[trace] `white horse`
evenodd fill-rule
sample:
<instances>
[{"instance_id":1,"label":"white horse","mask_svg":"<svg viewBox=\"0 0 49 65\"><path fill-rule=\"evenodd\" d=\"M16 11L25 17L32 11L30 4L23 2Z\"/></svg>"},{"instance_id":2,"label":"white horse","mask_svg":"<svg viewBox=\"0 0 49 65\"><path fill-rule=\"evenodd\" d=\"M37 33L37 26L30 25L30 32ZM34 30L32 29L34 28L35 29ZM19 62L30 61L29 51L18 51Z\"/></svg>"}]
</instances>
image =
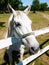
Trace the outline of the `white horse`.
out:
<instances>
[{"instance_id":1,"label":"white horse","mask_svg":"<svg viewBox=\"0 0 49 65\"><path fill-rule=\"evenodd\" d=\"M7 52L9 56L9 60L12 65L12 53L10 53L14 50L21 52L20 53L20 61L24 60L23 59L24 49L24 45L25 45L27 49L30 54L36 54L34 53L38 52L39 48L39 45L36 39L35 40L35 36L32 34L29 35L24 38L21 38L21 36L32 32L31 25L32 21L28 18L27 14L29 13L31 7L29 6L23 11L16 11L12 8L10 4L8 4L8 8L11 13L12 13L9 19L8 30L6 36L6 38L9 37L15 36L16 37L18 42L16 43L18 44L14 44L11 46L7 47Z\"/></svg>"}]
</instances>

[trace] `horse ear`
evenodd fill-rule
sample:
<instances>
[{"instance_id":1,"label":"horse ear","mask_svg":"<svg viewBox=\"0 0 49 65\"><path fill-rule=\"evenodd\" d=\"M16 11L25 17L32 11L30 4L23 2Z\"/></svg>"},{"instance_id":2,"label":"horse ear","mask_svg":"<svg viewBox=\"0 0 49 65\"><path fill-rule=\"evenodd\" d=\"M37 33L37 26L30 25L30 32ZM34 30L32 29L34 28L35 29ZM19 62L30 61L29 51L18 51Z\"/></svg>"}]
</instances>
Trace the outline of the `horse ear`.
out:
<instances>
[{"instance_id":1,"label":"horse ear","mask_svg":"<svg viewBox=\"0 0 49 65\"><path fill-rule=\"evenodd\" d=\"M30 5L23 11L27 14L29 14L29 13L31 9L31 5Z\"/></svg>"},{"instance_id":2,"label":"horse ear","mask_svg":"<svg viewBox=\"0 0 49 65\"><path fill-rule=\"evenodd\" d=\"M13 13L15 16L16 12L13 8L12 8L10 4L8 3L7 7L10 13Z\"/></svg>"}]
</instances>

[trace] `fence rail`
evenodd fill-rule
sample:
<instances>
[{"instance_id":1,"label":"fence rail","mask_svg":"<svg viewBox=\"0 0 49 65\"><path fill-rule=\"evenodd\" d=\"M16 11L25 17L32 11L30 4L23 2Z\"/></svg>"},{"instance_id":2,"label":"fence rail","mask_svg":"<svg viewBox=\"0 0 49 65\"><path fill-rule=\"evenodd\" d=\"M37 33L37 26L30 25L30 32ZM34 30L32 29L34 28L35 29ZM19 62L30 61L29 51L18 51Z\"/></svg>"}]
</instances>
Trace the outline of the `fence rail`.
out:
<instances>
[{"instance_id":1,"label":"fence rail","mask_svg":"<svg viewBox=\"0 0 49 65\"><path fill-rule=\"evenodd\" d=\"M47 51L49 50L49 45L47 46L39 51L39 52L34 55L32 55L29 57L25 59L21 62L20 62L17 64L15 65L25 65L29 63L37 58ZM16 43L17 41L18 43L21 42L20 40L14 37L10 37L10 38L0 40L0 49L4 48ZM38 30L33 31L34 35L35 36L36 36L47 33L49 32L49 27L45 27L47 28L43 28Z\"/></svg>"},{"instance_id":2,"label":"fence rail","mask_svg":"<svg viewBox=\"0 0 49 65\"><path fill-rule=\"evenodd\" d=\"M37 58L47 51L49 50L49 45L39 51L37 54L33 55L32 55L21 62L16 65L25 65L29 63Z\"/></svg>"}]
</instances>

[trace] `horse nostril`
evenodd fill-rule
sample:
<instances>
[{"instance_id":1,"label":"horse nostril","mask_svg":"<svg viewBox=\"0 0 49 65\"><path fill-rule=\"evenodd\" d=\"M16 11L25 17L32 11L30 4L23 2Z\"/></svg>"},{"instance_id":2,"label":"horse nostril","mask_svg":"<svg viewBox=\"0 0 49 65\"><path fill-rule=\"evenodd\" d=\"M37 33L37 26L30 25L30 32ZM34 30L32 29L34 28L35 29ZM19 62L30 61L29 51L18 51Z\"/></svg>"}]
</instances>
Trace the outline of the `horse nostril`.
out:
<instances>
[{"instance_id":1,"label":"horse nostril","mask_svg":"<svg viewBox=\"0 0 49 65\"><path fill-rule=\"evenodd\" d=\"M34 48L32 46L31 49L32 50L34 51Z\"/></svg>"}]
</instances>

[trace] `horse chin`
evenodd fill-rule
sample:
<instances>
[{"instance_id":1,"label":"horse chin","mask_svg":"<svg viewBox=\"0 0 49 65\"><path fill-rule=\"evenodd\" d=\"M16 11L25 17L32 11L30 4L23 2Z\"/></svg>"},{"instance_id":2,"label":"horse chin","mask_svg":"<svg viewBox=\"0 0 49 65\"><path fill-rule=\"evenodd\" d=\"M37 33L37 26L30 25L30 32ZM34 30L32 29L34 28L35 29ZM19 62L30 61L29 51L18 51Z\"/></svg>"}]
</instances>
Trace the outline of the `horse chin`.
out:
<instances>
[{"instance_id":1,"label":"horse chin","mask_svg":"<svg viewBox=\"0 0 49 65\"><path fill-rule=\"evenodd\" d=\"M38 50L32 51L29 50L29 54L31 55L35 55L34 54L38 53Z\"/></svg>"}]
</instances>

